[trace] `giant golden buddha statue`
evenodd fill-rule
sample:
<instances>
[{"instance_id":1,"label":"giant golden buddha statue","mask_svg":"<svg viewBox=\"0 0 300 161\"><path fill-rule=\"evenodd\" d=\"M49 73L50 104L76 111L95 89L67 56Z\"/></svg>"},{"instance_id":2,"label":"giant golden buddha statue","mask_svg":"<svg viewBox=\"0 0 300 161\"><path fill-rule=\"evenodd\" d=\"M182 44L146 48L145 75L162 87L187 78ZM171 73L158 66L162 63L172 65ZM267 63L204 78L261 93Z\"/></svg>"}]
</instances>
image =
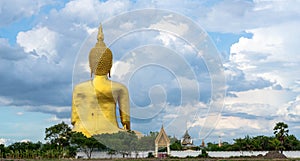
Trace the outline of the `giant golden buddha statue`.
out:
<instances>
[{"instance_id":1,"label":"giant golden buddha statue","mask_svg":"<svg viewBox=\"0 0 300 161\"><path fill-rule=\"evenodd\" d=\"M91 50L89 54L89 64L92 78L94 74L94 78L88 81L79 84L75 86L73 92L72 109L72 113L71 122L73 126L73 131L82 132L85 136L90 137L94 135L106 133L116 133L120 131L126 131L130 130L130 118L129 99L127 87L117 82L112 81L107 77L110 76L110 72L112 65L112 53L110 49L106 47L105 43L103 42L104 38L102 30L102 26L100 25L97 38L97 42ZM121 123L123 127L120 128L117 121L116 110L116 105L118 104Z\"/></svg>"}]
</instances>

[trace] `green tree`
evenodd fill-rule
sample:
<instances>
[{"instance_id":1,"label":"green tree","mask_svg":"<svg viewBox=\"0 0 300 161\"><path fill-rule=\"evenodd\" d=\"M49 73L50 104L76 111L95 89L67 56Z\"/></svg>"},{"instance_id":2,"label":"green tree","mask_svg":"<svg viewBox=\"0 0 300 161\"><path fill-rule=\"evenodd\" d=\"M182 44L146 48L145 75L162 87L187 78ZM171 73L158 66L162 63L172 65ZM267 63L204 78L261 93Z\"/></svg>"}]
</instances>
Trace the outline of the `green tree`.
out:
<instances>
[{"instance_id":1,"label":"green tree","mask_svg":"<svg viewBox=\"0 0 300 161\"><path fill-rule=\"evenodd\" d=\"M149 135L146 135L142 137L139 139L138 140L137 145L137 149L141 151L143 151L154 150L155 148L155 140L157 133L155 136L155 133L151 133L151 131Z\"/></svg>"},{"instance_id":2,"label":"green tree","mask_svg":"<svg viewBox=\"0 0 300 161\"><path fill-rule=\"evenodd\" d=\"M209 151L220 151L220 149L218 145L219 144L208 142L207 145L206 150Z\"/></svg>"},{"instance_id":3,"label":"green tree","mask_svg":"<svg viewBox=\"0 0 300 161\"><path fill-rule=\"evenodd\" d=\"M0 144L0 158L6 158L6 156L9 152L9 149L7 147L6 148L4 144Z\"/></svg>"},{"instance_id":4,"label":"green tree","mask_svg":"<svg viewBox=\"0 0 300 161\"><path fill-rule=\"evenodd\" d=\"M71 129L66 123L62 122L62 123L52 126L48 128L46 128L45 133L46 134L45 139L46 140L50 141L52 144L57 145L60 147L66 147L70 145L71 131Z\"/></svg>"},{"instance_id":5,"label":"green tree","mask_svg":"<svg viewBox=\"0 0 300 161\"><path fill-rule=\"evenodd\" d=\"M284 146L286 150L298 150L300 146L300 143L298 139L297 141L297 139L294 135L291 135L287 136L287 137L284 143Z\"/></svg>"},{"instance_id":6,"label":"green tree","mask_svg":"<svg viewBox=\"0 0 300 161\"><path fill-rule=\"evenodd\" d=\"M48 153L48 155L51 154L50 156L55 158L66 157L73 157L74 153L72 148L70 148L70 140L72 132L71 129L66 123L63 122L45 129L45 140L49 141L51 145L52 149L51 148L52 151Z\"/></svg>"},{"instance_id":7,"label":"green tree","mask_svg":"<svg viewBox=\"0 0 300 161\"><path fill-rule=\"evenodd\" d=\"M285 140L288 135L289 130L288 129L288 125L283 122L279 122L277 123L276 124L274 128L273 128L275 136L280 142L281 143L281 147L280 150L282 154L284 149L284 144Z\"/></svg>"},{"instance_id":8,"label":"green tree","mask_svg":"<svg viewBox=\"0 0 300 161\"><path fill-rule=\"evenodd\" d=\"M220 151L231 151L232 149L232 145L231 144L227 142L223 142L221 147L219 147Z\"/></svg>"},{"instance_id":9,"label":"green tree","mask_svg":"<svg viewBox=\"0 0 300 161\"><path fill-rule=\"evenodd\" d=\"M234 145L233 143L234 149L235 150L241 150L239 151L244 150L245 150L245 140L241 138L236 138L238 139L234 139Z\"/></svg>"},{"instance_id":10,"label":"green tree","mask_svg":"<svg viewBox=\"0 0 300 161\"><path fill-rule=\"evenodd\" d=\"M91 158L92 154L93 151L98 150L102 150L106 149L106 147L95 139L96 138L91 137L89 138L85 136L85 135L80 132L73 132L71 138L71 143L77 145L77 147L81 149L86 155L88 158L89 159Z\"/></svg>"},{"instance_id":11,"label":"green tree","mask_svg":"<svg viewBox=\"0 0 300 161\"><path fill-rule=\"evenodd\" d=\"M251 139L253 139L252 141L254 150L272 150L269 148L271 148L270 144L270 140L274 139L273 138L261 135L260 136L256 136Z\"/></svg>"},{"instance_id":12,"label":"green tree","mask_svg":"<svg viewBox=\"0 0 300 161\"><path fill-rule=\"evenodd\" d=\"M277 150L283 149L283 147L281 143L277 138L272 138L274 139L270 140L271 148L271 150L274 150L279 151Z\"/></svg>"},{"instance_id":13,"label":"green tree","mask_svg":"<svg viewBox=\"0 0 300 161\"><path fill-rule=\"evenodd\" d=\"M123 154L123 157L125 157L125 155L131 155L131 152L136 151L137 151L138 145L138 139L136 135L133 131L130 131L126 132L121 132L110 134L102 134L94 136L97 140L99 140L102 144L106 145L109 149L117 151L119 153Z\"/></svg>"},{"instance_id":14,"label":"green tree","mask_svg":"<svg viewBox=\"0 0 300 161\"><path fill-rule=\"evenodd\" d=\"M110 150L106 153L109 155L110 155L110 159L112 159L112 156L117 154L118 153L114 150Z\"/></svg>"},{"instance_id":15,"label":"green tree","mask_svg":"<svg viewBox=\"0 0 300 161\"><path fill-rule=\"evenodd\" d=\"M42 143L40 142L36 143L28 142L16 142L8 146L8 149L13 153L15 157L20 158L34 158L35 156L35 152L40 150L42 145Z\"/></svg>"},{"instance_id":16,"label":"green tree","mask_svg":"<svg viewBox=\"0 0 300 161\"><path fill-rule=\"evenodd\" d=\"M170 145L170 149L173 150L182 150L181 140L180 142L180 140L176 140L175 142Z\"/></svg>"}]
</instances>

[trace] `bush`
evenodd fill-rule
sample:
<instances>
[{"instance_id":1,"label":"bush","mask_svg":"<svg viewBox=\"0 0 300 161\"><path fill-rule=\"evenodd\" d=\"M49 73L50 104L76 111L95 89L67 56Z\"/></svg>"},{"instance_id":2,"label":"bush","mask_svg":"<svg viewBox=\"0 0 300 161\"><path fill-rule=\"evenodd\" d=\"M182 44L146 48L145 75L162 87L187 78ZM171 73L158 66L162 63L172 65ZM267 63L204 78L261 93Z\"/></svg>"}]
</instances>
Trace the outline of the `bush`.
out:
<instances>
[{"instance_id":1,"label":"bush","mask_svg":"<svg viewBox=\"0 0 300 161\"><path fill-rule=\"evenodd\" d=\"M200 156L199 154L198 157L203 158L207 158L208 156L208 152L207 154L206 150L202 149Z\"/></svg>"},{"instance_id":2,"label":"bush","mask_svg":"<svg viewBox=\"0 0 300 161\"><path fill-rule=\"evenodd\" d=\"M154 156L152 152L149 152L147 158L154 158Z\"/></svg>"}]
</instances>

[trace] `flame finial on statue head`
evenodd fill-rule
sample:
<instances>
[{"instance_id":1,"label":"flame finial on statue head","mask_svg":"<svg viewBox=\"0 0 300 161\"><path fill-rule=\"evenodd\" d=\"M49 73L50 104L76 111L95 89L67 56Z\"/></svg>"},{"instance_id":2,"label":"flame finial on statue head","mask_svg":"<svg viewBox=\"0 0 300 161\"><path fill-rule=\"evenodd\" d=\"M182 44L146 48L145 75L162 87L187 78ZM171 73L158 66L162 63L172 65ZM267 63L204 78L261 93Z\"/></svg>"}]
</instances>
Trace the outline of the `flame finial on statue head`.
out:
<instances>
[{"instance_id":1,"label":"flame finial on statue head","mask_svg":"<svg viewBox=\"0 0 300 161\"><path fill-rule=\"evenodd\" d=\"M104 40L104 36L101 22L100 25L98 29L98 33L97 40L99 41L103 41Z\"/></svg>"}]
</instances>

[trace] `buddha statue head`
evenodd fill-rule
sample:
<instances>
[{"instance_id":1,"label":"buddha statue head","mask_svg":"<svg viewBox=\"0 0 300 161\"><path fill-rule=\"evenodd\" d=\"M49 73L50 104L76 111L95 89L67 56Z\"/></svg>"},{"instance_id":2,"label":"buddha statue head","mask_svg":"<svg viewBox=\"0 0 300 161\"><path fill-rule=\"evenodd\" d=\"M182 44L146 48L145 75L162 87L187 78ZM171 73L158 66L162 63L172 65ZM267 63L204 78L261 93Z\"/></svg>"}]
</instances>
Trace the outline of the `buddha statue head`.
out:
<instances>
[{"instance_id":1,"label":"buddha statue head","mask_svg":"<svg viewBox=\"0 0 300 161\"><path fill-rule=\"evenodd\" d=\"M104 36L102 30L102 26L101 24L98 30L97 42L94 47L90 50L89 57L89 64L91 72L91 78L93 74L98 75L105 75L109 74L109 78L110 76L110 72L112 65L112 53L110 49L106 47L106 46L103 40L104 40Z\"/></svg>"}]
</instances>

